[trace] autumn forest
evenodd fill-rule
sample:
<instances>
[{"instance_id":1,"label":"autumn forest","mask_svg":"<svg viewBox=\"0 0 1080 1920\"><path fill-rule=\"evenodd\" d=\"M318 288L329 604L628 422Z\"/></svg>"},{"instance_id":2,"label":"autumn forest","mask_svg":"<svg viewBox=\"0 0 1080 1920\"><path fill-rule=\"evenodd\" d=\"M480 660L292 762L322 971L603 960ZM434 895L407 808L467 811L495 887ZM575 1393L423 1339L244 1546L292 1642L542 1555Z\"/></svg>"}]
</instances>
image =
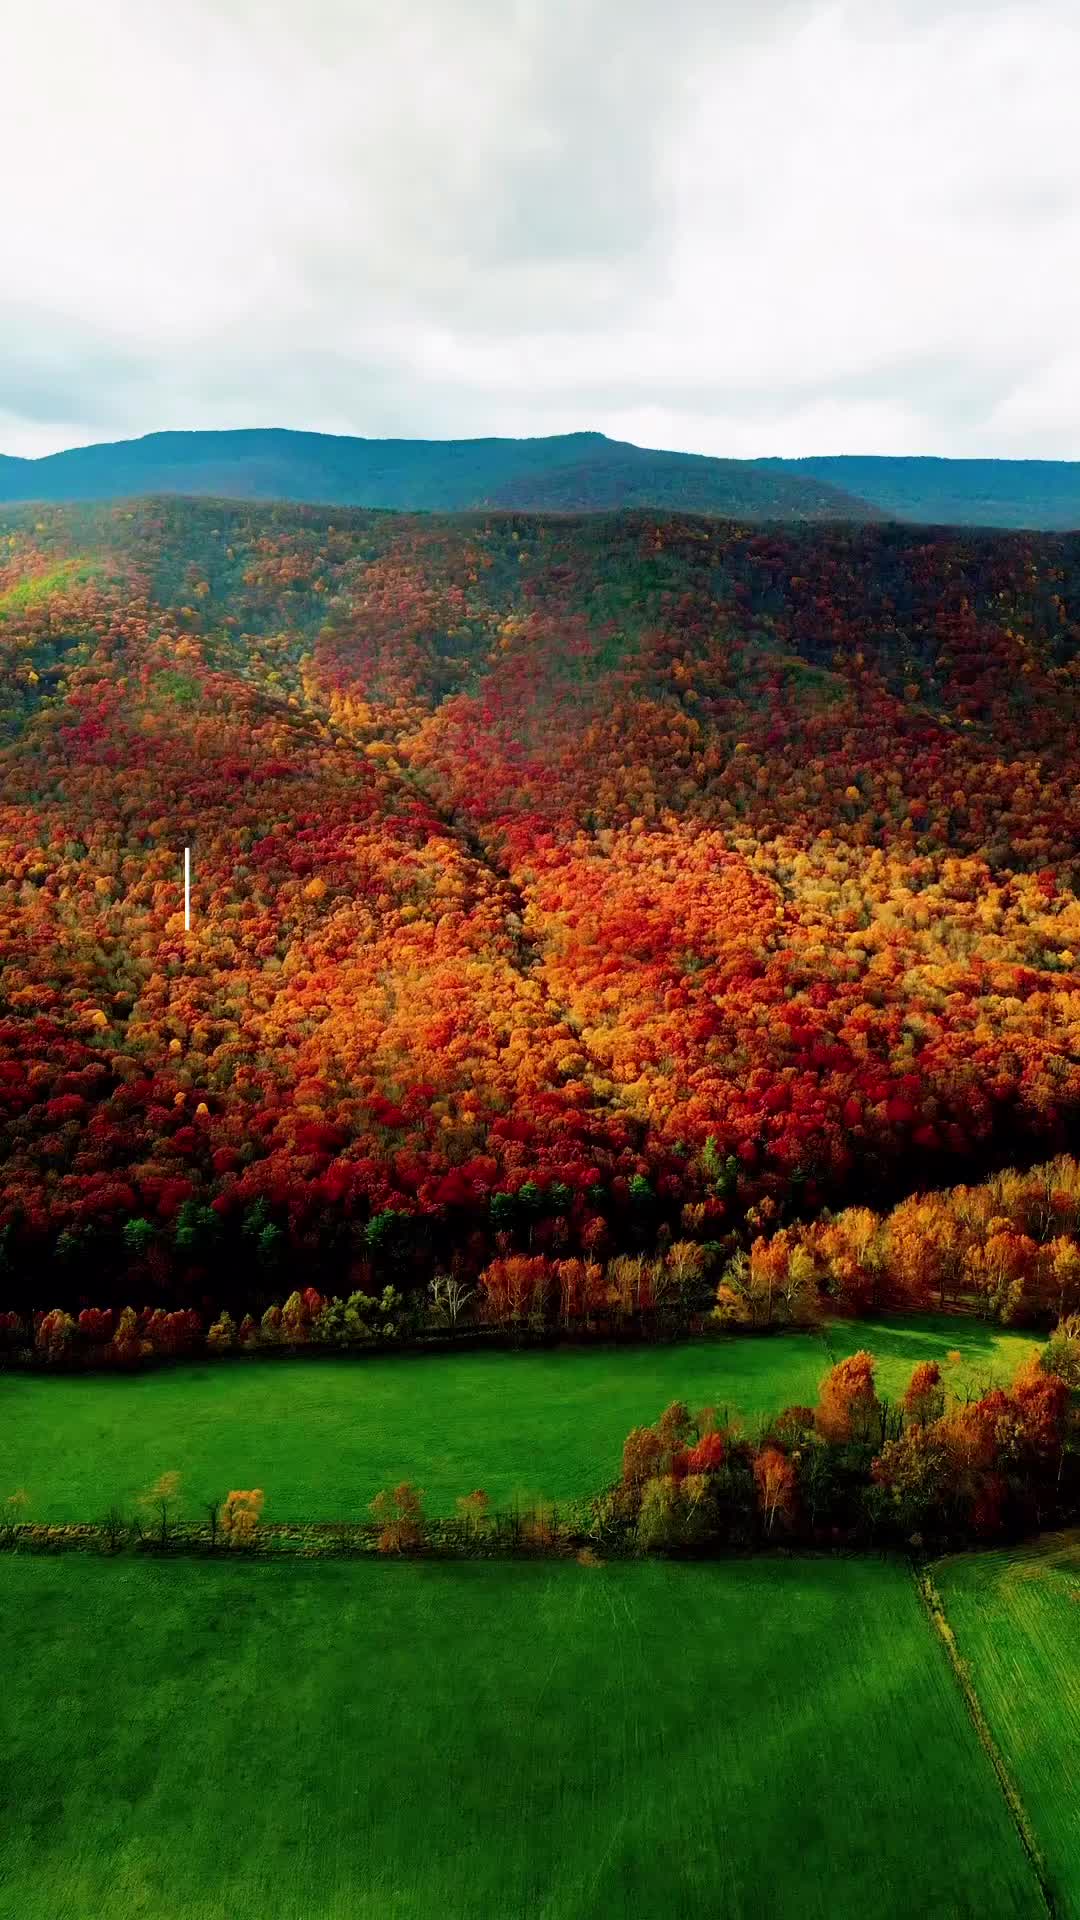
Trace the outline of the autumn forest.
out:
<instances>
[{"instance_id":1,"label":"autumn forest","mask_svg":"<svg viewBox=\"0 0 1080 1920\"><path fill-rule=\"evenodd\" d=\"M10 509L0 532L0 910L4 950L0 1013L3 1306L8 1316L139 1307L261 1317L297 1266L321 1294L461 1303L475 1317L610 1318L711 1301L720 1279L764 1270L811 1305L973 1303L997 1318L1045 1318L1077 1304L1075 1175L1028 1196L1021 1170L1069 1153L1080 1108L1080 813L1073 758L1080 713L1080 543L1073 537L854 526L770 529L634 513L594 518L438 517L162 500L127 506ZM994 1174L996 1198L973 1227L938 1189L975 1187ZM901 1203L890 1259L864 1260L870 1218ZM192 929L184 933L181 860L193 853ZM731 1311L758 1317L757 1287L743 1281Z\"/></svg>"}]
</instances>

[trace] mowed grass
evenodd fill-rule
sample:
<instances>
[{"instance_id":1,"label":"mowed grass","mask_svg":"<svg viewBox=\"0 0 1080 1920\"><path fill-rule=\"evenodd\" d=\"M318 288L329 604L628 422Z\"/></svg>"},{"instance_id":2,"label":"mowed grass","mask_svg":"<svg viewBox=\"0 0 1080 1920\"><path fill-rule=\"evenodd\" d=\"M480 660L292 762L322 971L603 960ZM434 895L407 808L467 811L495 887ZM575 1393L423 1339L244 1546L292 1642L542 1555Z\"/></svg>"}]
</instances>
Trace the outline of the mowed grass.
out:
<instances>
[{"instance_id":1,"label":"mowed grass","mask_svg":"<svg viewBox=\"0 0 1080 1920\"><path fill-rule=\"evenodd\" d=\"M262 1487L268 1521L361 1519L374 1492L407 1477L424 1489L430 1514L452 1513L456 1497L482 1486L498 1507L590 1495L616 1477L624 1438L633 1426L653 1421L674 1398L737 1412L751 1433L758 1421L790 1404L813 1404L821 1377L833 1360L866 1345L878 1356L880 1392L901 1394L917 1361L959 1349L972 1378L1007 1380L1034 1341L972 1322L927 1319L835 1323L823 1334L705 1340L661 1347L261 1359L180 1367L134 1376L0 1376L0 1499L19 1486L29 1494L28 1519L54 1523L99 1520L114 1502L126 1507L163 1472L179 1471L183 1486L180 1512L196 1518L201 1507L235 1487Z\"/></svg>"},{"instance_id":2,"label":"mowed grass","mask_svg":"<svg viewBox=\"0 0 1080 1920\"><path fill-rule=\"evenodd\" d=\"M0 1555L5 1677L0 1706L0 1915L6 1920L433 1920L837 1920L837 1916L1036 1916L1041 1909L1030 1867L906 1567L880 1560L760 1560L707 1566L630 1563L587 1569L573 1563L159 1562Z\"/></svg>"},{"instance_id":3,"label":"mowed grass","mask_svg":"<svg viewBox=\"0 0 1080 1920\"><path fill-rule=\"evenodd\" d=\"M1046 1864L1059 1916L1080 1919L1080 1533L1048 1536L1026 1549L949 1557L932 1570L962 1657L966 1658L986 1719L1027 1811Z\"/></svg>"}]
</instances>

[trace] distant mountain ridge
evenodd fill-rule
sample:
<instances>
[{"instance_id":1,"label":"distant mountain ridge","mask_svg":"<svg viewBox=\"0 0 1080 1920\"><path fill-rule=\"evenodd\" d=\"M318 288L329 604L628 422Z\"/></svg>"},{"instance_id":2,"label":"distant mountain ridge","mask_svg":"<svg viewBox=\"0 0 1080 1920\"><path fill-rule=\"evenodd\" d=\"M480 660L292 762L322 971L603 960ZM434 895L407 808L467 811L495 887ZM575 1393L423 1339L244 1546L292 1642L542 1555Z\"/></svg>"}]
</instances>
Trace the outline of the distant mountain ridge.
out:
<instances>
[{"instance_id":1,"label":"distant mountain ridge","mask_svg":"<svg viewBox=\"0 0 1080 1920\"><path fill-rule=\"evenodd\" d=\"M930 456L837 455L760 461L791 476L812 476L871 501L886 517L937 525L973 525L991 528L1067 531L1080 529L1080 461L989 459L952 459Z\"/></svg>"},{"instance_id":2,"label":"distant mountain ridge","mask_svg":"<svg viewBox=\"0 0 1080 1920\"><path fill-rule=\"evenodd\" d=\"M272 428L159 432L128 441L76 448L34 459L0 455L0 503L104 500L167 493L418 511L461 511L495 508L556 512L607 511L624 507L651 507L756 521L894 521L1055 531L1080 529L1080 461L948 460L934 457L842 455L738 460L639 447L592 431L524 439L492 437L462 440L370 439Z\"/></svg>"},{"instance_id":3,"label":"distant mountain ridge","mask_svg":"<svg viewBox=\"0 0 1080 1920\"><path fill-rule=\"evenodd\" d=\"M0 458L0 500L54 502L119 498L160 492L424 511L456 511L504 506L521 510L580 511L639 505L751 519L870 521L881 517L869 505L816 476L781 473L754 462L644 449L591 432L518 440L499 438L448 441L382 440L258 428L254 429L155 433L136 440L78 448L33 460Z\"/></svg>"}]
</instances>

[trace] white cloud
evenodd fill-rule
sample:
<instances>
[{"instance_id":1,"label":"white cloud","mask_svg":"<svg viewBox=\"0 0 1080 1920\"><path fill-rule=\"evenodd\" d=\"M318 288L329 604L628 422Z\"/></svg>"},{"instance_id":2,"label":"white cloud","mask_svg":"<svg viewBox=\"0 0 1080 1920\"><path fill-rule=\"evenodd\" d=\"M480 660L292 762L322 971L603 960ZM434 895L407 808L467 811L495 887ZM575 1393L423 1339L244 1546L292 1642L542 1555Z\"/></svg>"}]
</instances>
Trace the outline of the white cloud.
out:
<instances>
[{"instance_id":1,"label":"white cloud","mask_svg":"<svg viewBox=\"0 0 1080 1920\"><path fill-rule=\"evenodd\" d=\"M145 1L38 0L5 23L5 103L0 152L6 195L0 319L0 451L28 453L167 426L268 424L428 436L598 428L620 438L720 454L868 451L1080 455L1080 275L1080 152L1071 136L1080 66L1080 18L1069 0L889 0L722 5L711 0L420 0L400 10L377 0Z\"/></svg>"}]
</instances>

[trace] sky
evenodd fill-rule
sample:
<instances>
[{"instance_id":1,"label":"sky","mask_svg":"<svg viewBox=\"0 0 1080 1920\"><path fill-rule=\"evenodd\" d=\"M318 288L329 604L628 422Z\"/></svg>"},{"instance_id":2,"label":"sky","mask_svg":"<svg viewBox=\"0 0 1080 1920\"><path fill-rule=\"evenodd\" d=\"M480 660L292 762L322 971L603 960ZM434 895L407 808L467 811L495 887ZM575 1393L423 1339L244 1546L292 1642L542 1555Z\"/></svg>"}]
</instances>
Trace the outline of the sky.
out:
<instances>
[{"instance_id":1,"label":"sky","mask_svg":"<svg viewBox=\"0 0 1080 1920\"><path fill-rule=\"evenodd\" d=\"M846 452L1080 458L1080 143L1075 140L1080 24L1077 0L306 0L35 0L5 15L0 133L0 453L30 455L167 428L266 426L433 439L596 430L637 444L734 457Z\"/></svg>"}]
</instances>

